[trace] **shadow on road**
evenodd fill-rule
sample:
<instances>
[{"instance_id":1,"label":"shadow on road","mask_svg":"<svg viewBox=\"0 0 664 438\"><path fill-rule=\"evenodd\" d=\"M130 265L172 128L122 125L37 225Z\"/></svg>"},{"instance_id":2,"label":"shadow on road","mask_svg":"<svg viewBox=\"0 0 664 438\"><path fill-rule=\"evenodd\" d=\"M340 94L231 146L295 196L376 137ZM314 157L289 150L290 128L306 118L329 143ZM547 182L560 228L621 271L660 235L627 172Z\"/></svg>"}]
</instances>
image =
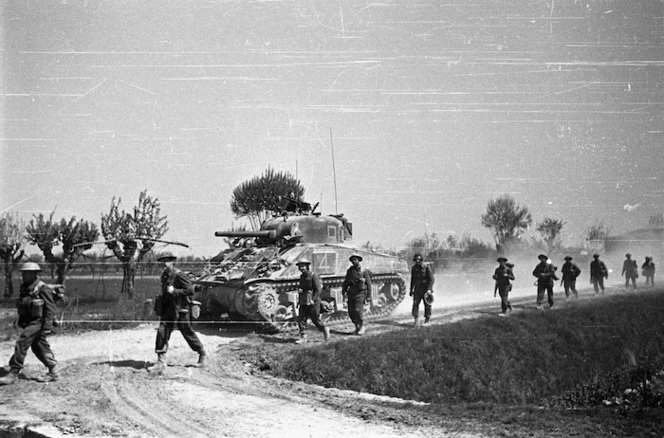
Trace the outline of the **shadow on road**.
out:
<instances>
[{"instance_id":1,"label":"shadow on road","mask_svg":"<svg viewBox=\"0 0 664 438\"><path fill-rule=\"evenodd\" d=\"M111 361L97 362L93 365L106 365L114 367L123 368L131 368L139 370L146 368L146 361L130 360L120 360L116 361Z\"/></svg>"}]
</instances>

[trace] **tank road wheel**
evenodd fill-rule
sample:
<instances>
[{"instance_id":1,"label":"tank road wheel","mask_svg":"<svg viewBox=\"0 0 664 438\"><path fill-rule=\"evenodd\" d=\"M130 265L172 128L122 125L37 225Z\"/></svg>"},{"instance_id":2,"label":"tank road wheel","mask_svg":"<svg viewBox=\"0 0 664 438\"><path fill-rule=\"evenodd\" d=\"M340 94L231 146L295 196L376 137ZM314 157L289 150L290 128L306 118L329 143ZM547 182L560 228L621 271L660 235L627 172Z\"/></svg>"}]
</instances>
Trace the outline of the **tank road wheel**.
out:
<instances>
[{"instance_id":1,"label":"tank road wheel","mask_svg":"<svg viewBox=\"0 0 664 438\"><path fill-rule=\"evenodd\" d=\"M278 305L277 312L276 310L275 318L276 322L284 322L293 319L293 314L291 306Z\"/></svg>"},{"instance_id":2,"label":"tank road wheel","mask_svg":"<svg viewBox=\"0 0 664 438\"><path fill-rule=\"evenodd\" d=\"M270 288L266 288L258 294L257 305L257 313L264 319L271 322L275 321L278 309L279 304L277 295L275 291Z\"/></svg>"},{"instance_id":3,"label":"tank road wheel","mask_svg":"<svg viewBox=\"0 0 664 438\"><path fill-rule=\"evenodd\" d=\"M401 292L401 288L399 284L395 282L391 282L390 285L390 291L389 291L392 301L397 301Z\"/></svg>"}]
</instances>

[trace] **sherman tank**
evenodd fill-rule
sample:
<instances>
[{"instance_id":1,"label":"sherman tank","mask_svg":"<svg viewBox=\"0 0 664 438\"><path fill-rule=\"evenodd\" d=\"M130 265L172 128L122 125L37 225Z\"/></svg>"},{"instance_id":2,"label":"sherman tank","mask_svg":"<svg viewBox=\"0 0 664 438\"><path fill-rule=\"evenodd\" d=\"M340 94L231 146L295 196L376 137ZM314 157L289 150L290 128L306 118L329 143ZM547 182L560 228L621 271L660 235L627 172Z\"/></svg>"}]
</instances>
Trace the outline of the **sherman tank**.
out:
<instances>
[{"instance_id":1,"label":"sherman tank","mask_svg":"<svg viewBox=\"0 0 664 438\"><path fill-rule=\"evenodd\" d=\"M322 215L318 213L304 214L285 214L265 220L259 231L218 231L214 235L227 238L231 244L231 248L212 258L207 272L196 280L199 300L201 304L201 316L208 320L253 321L263 323L278 331L291 327L298 314L298 292L300 272L296 265L299 260L306 259L311 261L311 270L320 276L323 284L322 297L322 316L327 324L335 325L349 322L347 304L342 295L342 287L346 271L350 265L349 258L354 253L363 257L362 266L370 271L372 286L368 302L365 306L365 318L369 320L389 315L405 297L406 289L402 274L408 271L407 263L400 258L355 247L347 242L352 239L352 224L341 215Z\"/></svg>"}]
</instances>

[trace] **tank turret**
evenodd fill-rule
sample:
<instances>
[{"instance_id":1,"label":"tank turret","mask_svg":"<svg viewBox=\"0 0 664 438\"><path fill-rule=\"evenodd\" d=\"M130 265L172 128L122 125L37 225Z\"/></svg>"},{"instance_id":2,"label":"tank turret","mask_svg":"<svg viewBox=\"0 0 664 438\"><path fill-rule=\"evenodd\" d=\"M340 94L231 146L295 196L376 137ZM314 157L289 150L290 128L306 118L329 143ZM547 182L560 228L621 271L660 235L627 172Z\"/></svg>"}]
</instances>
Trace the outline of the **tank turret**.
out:
<instances>
[{"instance_id":1,"label":"tank turret","mask_svg":"<svg viewBox=\"0 0 664 438\"><path fill-rule=\"evenodd\" d=\"M355 247L349 244L352 237L352 225L343 215L291 214L286 213L266 220L259 231L217 231L214 236L235 238L233 247L212 259L210 273L197 279L202 305L202 313L212 320L226 319L265 322L279 329L293 322L298 314L297 299L300 272L295 265L300 259L311 260L311 270L319 274L323 283L322 307L327 310L325 317L329 323L343 323L349 320L341 289L351 254L358 253L363 256L363 265L372 275L372 289L365 313L368 319L374 319L389 314L405 297L406 291L402 274L408 270L406 262L400 258Z\"/></svg>"}]
</instances>

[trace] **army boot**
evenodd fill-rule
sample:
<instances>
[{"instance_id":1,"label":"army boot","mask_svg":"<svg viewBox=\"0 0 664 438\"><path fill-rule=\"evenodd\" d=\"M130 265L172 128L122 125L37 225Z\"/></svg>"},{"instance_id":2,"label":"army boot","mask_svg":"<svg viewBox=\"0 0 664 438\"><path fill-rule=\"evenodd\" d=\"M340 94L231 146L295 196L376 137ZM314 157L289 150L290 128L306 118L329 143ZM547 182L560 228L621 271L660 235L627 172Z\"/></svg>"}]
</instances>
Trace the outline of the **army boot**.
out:
<instances>
[{"instance_id":1,"label":"army boot","mask_svg":"<svg viewBox=\"0 0 664 438\"><path fill-rule=\"evenodd\" d=\"M5 385L7 385L15 383L18 379L19 369L12 368L8 374L0 379L0 386Z\"/></svg>"},{"instance_id":2,"label":"army boot","mask_svg":"<svg viewBox=\"0 0 664 438\"><path fill-rule=\"evenodd\" d=\"M49 372L45 375L34 379L38 382L44 383L48 382L57 381L60 379L60 374L57 368L57 365L53 365L48 368Z\"/></svg>"},{"instance_id":3,"label":"army boot","mask_svg":"<svg viewBox=\"0 0 664 438\"><path fill-rule=\"evenodd\" d=\"M159 353L157 362L153 365L147 368L148 372L161 373L165 370L167 366L165 353Z\"/></svg>"},{"instance_id":4,"label":"army boot","mask_svg":"<svg viewBox=\"0 0 664 438\"><path fill-rule=\"evenodd\" d=\"M323 333L325 342L326 341L328 341L330 337L330 331L329 327L325 327Z\"/></svg>"},{"instance_id":5,"label":"army boot","mask_svg":"<svg viewBox=\"0 0 664 438\"><path fill-rule=\"evenodd\" d=\"M419 319L418 317L414 317L414 321L413 325L416 329L419 325Z\"/></svg>"},{"instance_id":6,"label":"army boot","mask_svg":"<svg viewBox=\"0 0 664 438\"><path fill-rule=\"evenodd\" d=\"M301 335L300 339L296 340L295 343L298 344L303 344L308 342L307 335L305 334L301 334L300 337Z\"/></svg>"},{"instance_id":7,"label":"army boot","mask_svg":"<svg viewBox=\"0 0 664 438\"><path fill-rule=\"evenodd\" d=\"M428 324L430 320L430 316L426 316L424 321L425 325L427 322Z\"/></svg>"},{"instance_id":8,"label":"army boot","mask_svg":"<svg viewBox=\"0 0 664 438\"><path fill-rule=\"evenodd\" d=\"M192 365L196 368L204 368L206 365L206 354L207 353L203 352L199 354L198 362L194 365Z\"/></svg>"}]
</instances>

